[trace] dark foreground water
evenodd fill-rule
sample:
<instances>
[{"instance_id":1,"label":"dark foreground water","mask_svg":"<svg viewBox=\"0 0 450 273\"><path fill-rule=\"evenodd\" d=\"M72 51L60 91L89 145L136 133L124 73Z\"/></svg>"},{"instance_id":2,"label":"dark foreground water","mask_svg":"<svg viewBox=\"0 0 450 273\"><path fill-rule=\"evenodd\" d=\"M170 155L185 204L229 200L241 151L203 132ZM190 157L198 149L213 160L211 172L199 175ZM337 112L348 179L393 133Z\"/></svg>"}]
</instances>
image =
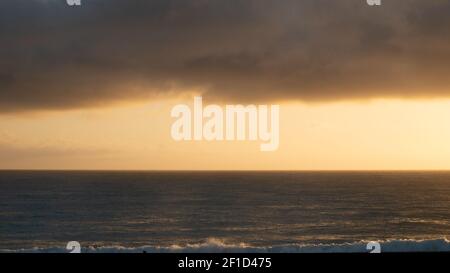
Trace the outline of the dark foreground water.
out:
<instances>
[{"instance_id":1,"label":"dark foreground water","mask_svg":"<svg viewBox=\"0 0 450 273\"><path fill-rule=\"evenodd\" d=\"M64 251L68 241L80 241L84 251L154 251L158 252L175 251L278 251L283 252L366 251L365 242L371 240L380 241L384 251L450 251L450 225L450 172L171 172L36 172L2 171L0 175L0 251Z\"/></svg>"}]
</instances>

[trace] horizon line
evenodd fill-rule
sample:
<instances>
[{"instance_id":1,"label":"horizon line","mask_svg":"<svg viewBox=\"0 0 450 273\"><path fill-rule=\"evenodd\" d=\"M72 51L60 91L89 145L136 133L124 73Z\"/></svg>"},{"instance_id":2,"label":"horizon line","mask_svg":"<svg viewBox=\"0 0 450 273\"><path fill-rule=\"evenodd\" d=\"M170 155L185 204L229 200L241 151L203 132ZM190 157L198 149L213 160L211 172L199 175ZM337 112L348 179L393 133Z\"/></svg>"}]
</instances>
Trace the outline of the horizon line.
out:
<instances>
[{"instance_id":1,"label":"horizon line","mask_svg":"<svg viewBox=\"0 0 450 273\"><path fill-rule=\"evenodd\" d=\"M215 169L211 170L201 169L136 169L30 169L22 168L8 169L4 169L0 168L0 172L13 171L33 171L37 172L41 171L56 172L450 172L450 169L324 169L320 170L310 169L284 169L276 170L278 169L268 170L246 169Z\"/></svg>"}]
</instances>

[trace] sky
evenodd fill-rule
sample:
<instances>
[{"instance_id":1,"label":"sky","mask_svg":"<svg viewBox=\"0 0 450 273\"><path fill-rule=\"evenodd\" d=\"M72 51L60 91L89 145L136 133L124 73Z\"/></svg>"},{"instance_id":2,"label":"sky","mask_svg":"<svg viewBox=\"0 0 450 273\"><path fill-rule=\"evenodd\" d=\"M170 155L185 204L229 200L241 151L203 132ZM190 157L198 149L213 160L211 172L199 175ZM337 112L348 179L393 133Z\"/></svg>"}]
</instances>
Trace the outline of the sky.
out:
<instances>
[{"instance_id":1,"label":"sky","mask_svg":"<svg viewBox=\"0 0 450 273\"><path fill-rule=\"evenodd\" d=\"M64 169L223 170L370 170L450 169L450 15L450 0L424 0L384 1L380 7L370 7L362 0L329 1L325 0L233 0L148 0L84 0L81 7L70 7L60 0L3 0L0 4L0 169ZM172 106L182 103L191 104L195 95L202 95L207 104L280 104L280 146L276 152L261 153L256 142L175 142L170 135Z\"/></svg>"}]
</instances>

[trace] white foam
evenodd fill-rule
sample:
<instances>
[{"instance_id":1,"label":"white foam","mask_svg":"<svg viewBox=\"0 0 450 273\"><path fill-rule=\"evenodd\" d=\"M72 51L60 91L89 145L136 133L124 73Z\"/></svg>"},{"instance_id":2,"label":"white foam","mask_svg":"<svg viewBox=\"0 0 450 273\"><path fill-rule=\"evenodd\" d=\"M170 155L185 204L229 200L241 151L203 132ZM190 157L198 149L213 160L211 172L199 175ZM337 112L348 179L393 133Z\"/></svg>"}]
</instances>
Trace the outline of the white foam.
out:
<instances>
[{"instance_id":1,"label":"white foam","mask_svg":"<svg viewBox=\"0 0 450 273\"><path fill-rule=\"evenodd\" d=\"M120 246L98 247L82 247L82 253L140 253L144 252L151 253L356 253L369 252L365 249L368 242L364 241L352 243L336 244L294 244L274 246L260 247L253 246L242 243L238 244L228 244L222 240L214 238L210 238L203 243L195 244L189 244L182 246L178 245L174 245L166 247L154 246L145 246L132 248ZM450 241L444 237L440 239L426 240L389 240L380 242L382 252L450 252ZM68 251L64 248L34 248L30 249L10 250L0 250L1 252L38 253L65 253Z\"/></svg>"}]
</instances>

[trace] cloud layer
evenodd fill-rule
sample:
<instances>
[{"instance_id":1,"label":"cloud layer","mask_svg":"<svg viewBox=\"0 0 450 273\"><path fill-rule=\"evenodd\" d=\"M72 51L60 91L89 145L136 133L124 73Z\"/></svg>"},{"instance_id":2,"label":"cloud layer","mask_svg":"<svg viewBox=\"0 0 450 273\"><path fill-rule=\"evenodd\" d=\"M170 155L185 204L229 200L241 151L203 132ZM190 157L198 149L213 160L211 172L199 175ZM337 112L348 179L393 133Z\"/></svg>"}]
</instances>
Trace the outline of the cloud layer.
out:
<instances>
[{"instance_id":1,"label":"cloud layer","mask_svg":"<svg viewBox=\"0 0 450 273\"><path fill-rule=\"evenodd\" d=\"M382 7L370 7L362 0L331 1L327 0L220 0L126 0L84 0L82 7L68 7L64 1L24 0L2 0L0 6L0 112L74 108L107 104L119 101L144 99L157 95L171 95L193 90L201 90L208 98L245 102L251 101L296 100L310 101L382 97L423 97L450 96L450 0L425 0L383 1Z\"/></svg>"}]
</instances>

